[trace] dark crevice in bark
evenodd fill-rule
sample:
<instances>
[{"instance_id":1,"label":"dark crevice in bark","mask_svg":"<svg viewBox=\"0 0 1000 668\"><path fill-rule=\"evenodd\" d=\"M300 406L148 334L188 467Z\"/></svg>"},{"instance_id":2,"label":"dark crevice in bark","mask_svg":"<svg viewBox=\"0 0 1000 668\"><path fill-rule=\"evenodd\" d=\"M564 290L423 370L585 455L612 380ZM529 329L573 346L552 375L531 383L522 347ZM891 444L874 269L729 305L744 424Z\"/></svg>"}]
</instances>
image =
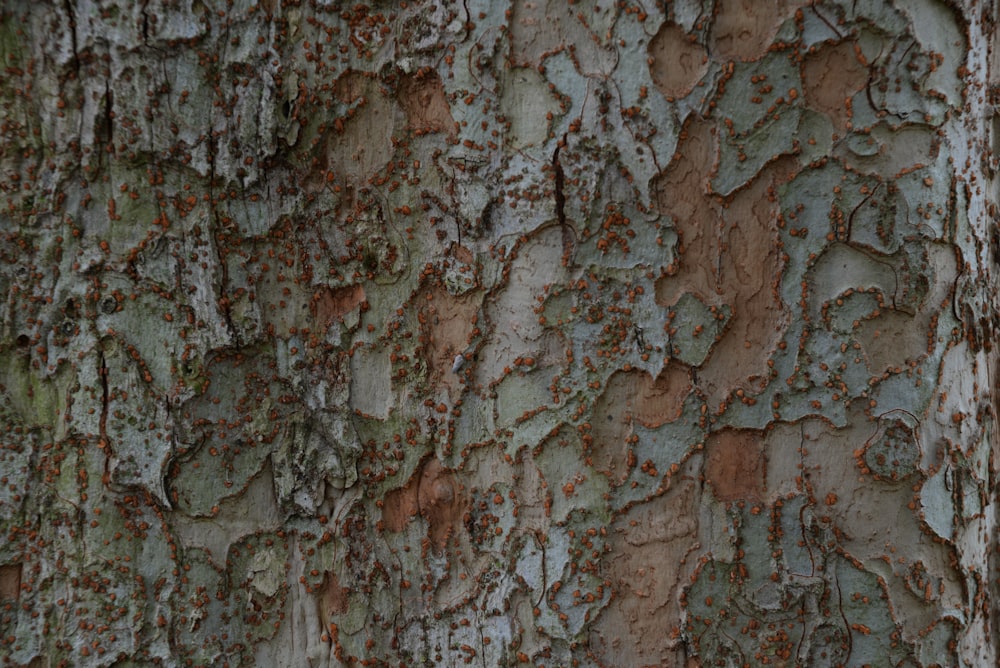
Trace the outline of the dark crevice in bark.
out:
<instances>
[{"instance_id":1,"label":"dark crevice in bark","mask_svg":"<svg viewBox=\"0 0 1000 668\"><path fill-rule=\"evenodd\" d=\"M148 2L144 2L142 6L141 13L142 16L141 23L142 42L148 46L149 42L149 25L150 23L148 9Z\"/></svg>"},{"instance_id":2,"label":"dark crevice in bark","mask_svg":"<svg viewBox=\"0 0 1000 668\"><path fill-rule=\"evenodd\" d=\"M217 177L215 143L210 140L208 144L209 149L207 157L209 162L208 187L209 200L212 204L212 214L215 223L210 241L213 246L220 273L220 282L217 306L221 313L227 329L231 337L238 340L238 333L233 321L231 311L231 305L228 293L230 282L228 268L222 242L225 235L230 226L225 219L219 212L215 187Z\"/></svg>"},{"instance_id":3,"label":"dark crevice in bark","mask_svg":"<svg viewBox=\"0 0 1000 668\"><path fill-rule=\"evenodd\" d=\"M64 5L69 21L70 34L75 67L78 81L80 80L80 63L76 31L77 23L75 10L72 0L65 0Z\"/></svg>"},{"instance_id":4,"label":"dark crevice in bark","mask_svg":"<svg viewBox=\"0 0 1000 668\"><path fill-rule=\"evenodd\" d=\"M552 166L554 173L554 195L556 215L562 234L562 243L563 247L562 266L571 266L576 237L575 232L567 220L565 209L565 174L559 156L561 149L566 145L567 137L565 133L562 138L557 144L552 157Z\"/></svg>"},{"instance_id":5,"label":"dark crevice in bark","mask_svg":"<svg viewBox=\"0 0 1000 668\"><path fill-rule=\"evenodd\" d=\"M98 347L98 374L101 386L101 411L99 421L99 445L104 451L104 472L103 479L105 486L110 485L110 458L111 446L107 431L107 421L110 402L108 380L108 369L103 347Z\"/></svg>"},{"instance_id":6,"label":"dark crevice in bark","mask_svg":"<svg viewBox=\"0 0 1000 668\"><path fill-rule=\"evenodd\" d=\"M102 129L105 135L104 139L109 146L113 146L114 132L113 94L111 90L109 80L105 80L105 90Z\"/></svg>"}]
</instances>

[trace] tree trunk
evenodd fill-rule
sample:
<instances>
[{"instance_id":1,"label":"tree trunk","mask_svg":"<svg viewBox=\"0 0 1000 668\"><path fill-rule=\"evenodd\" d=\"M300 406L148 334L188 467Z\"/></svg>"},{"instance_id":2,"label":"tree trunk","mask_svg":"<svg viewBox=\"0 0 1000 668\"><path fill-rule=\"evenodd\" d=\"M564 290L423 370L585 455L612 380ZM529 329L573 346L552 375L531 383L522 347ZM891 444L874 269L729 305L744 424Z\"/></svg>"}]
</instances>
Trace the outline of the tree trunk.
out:
<instances>
[{"instance_id":1,"label":"tree trunk","mask_svg":"<svg viewBox=\"0 0 1000 668\"><path fill-rule=\"evenodd\" d=\"M896 0L602 2L249 2L68 0L7 4L0 23L0 294L6 295L0 337L0 652L7 665L217 665L996 666L996 550L995 267L1000 249L994 225L997 70L993 3Z\"/></svg>"}]
</instances>

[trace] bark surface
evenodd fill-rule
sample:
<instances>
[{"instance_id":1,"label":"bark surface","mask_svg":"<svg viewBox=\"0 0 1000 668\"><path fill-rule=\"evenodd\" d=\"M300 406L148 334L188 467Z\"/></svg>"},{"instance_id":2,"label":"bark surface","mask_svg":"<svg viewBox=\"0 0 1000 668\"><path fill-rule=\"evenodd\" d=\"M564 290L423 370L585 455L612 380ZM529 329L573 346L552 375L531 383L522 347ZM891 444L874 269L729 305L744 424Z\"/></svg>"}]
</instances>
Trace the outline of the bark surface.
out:
<instances>
[{"instance_id":1,"label":"bark surface","mask_svg":"<svg viewBox=\"0 0 1000 668\"><path fill-rule=\"evenodd\" d=\"M0 13L0 512L0 652L4 665L179 665L996 666L996 353L995 104L999 99L993 4L942 0L455 2L72 0L6 3Z\"/></svg>"}]
</instances>

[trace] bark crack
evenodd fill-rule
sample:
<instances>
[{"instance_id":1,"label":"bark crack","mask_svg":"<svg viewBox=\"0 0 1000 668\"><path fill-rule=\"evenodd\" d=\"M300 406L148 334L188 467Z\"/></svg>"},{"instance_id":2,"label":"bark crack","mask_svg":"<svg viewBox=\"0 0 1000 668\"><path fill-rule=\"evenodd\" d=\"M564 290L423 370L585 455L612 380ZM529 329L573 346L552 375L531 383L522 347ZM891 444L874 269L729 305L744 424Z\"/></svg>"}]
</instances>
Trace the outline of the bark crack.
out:
<instances>
[{"instance_id":1,"label":"bark crack","mask_svg":"<svg viewBox=\"0 0 1000 668\"><path fill-rule=\"evenodd\" d=\"M103 450L105 455L104 464L103 481L106 486L110 484L110 456L111 448L107 430L107 421L110 402L108 380L108 368L103 348L98 348L98 375L101 386L101 411L99 421L99 447Z\"/></svg>"},{"instance_id":2,"label":"bark crack","mask_svg":"<svg viewBox=\"0 0 1000 668\"><path fill-rule=\"evenodd\" d=\"M565 180L565 174L559 156L562 147L566 145L567 133L562 138L557 144L552 157L552 166L554 173L554 196L556 217L562 233L562 243L563 247L562 266L570 266L575 244L575 232L567 220L565 210L565 194L564 190Z\"/></svg>"}]
</instances>

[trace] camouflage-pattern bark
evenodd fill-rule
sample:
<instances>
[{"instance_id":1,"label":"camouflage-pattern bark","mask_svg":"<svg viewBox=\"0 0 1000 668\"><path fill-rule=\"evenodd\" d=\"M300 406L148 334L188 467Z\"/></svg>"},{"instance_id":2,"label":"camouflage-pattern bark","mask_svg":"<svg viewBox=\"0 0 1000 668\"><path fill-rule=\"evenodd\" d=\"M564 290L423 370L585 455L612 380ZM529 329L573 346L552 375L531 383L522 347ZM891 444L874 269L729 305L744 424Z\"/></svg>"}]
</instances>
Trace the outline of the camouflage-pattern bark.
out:
<instances>
[{"instance_id":1,"label":"camouflage-pattern bark","mask_svg":"<svg viewBox=\"0 0 1000 668\"><path fill-rule=\"evenodd\" d=\"M5 298L0 335L0 652L6 665L224 665L869 666L996 665L996 501L994 230L993 3L928 0L588 2L264 2L70 0L5 4L0 25L0 292Z\"/></svg>"}]
</instances>

